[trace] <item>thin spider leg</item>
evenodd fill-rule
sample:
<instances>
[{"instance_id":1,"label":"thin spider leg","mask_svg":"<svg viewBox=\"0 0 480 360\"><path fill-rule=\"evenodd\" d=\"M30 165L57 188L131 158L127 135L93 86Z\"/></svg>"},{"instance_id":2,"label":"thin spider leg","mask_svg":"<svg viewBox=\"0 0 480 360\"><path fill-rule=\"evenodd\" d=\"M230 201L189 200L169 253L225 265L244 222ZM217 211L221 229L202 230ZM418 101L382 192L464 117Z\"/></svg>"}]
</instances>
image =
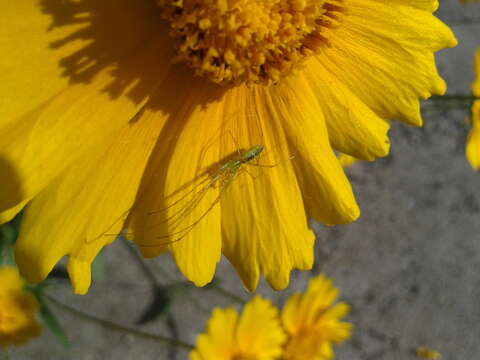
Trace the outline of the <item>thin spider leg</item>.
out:
<instances>
[{"instance_id":1,"label":"thin spider leg","mask_svg":"<svg viewBox=\"0 0 480 360\"><path fill-rule=\"evenodd\" d=\"M230 136L231 136L233 141L235 144L237 148L237 153L240 158L241 156L242 155L240 150L240 146L238 142L229 129L228 132Z\"/></svg>"},{"instance_id":2,"label":"thin spider leg","mask_svg":"<svg viewBox=\"0 0 480 360\"><path fill-rule=\"evenodd\" d=\"M289 158L284 158L272 164L263 164L252 162L248 164L251 165L259 167L272 168L273 168L280 165L285 162L293 160L296 157L295 154L291 154L287 157ZM277 143L274 147L270 147L269 153L275 153L276 149L287 148L291 148L288 145L288 140L286 144ZM296 135L293 147L295 149L299 148L298 147L298 139Z\"/></svg>"},{"instance_id":3,"label":"thin spider leg","mask_svg":"<svg viewBox=\"0 0 480 360\"><path fill-rule=\"evenodd\" d=\"M249 165L253 166L271 168L276 167L288 161L290 161L294 159L295 157L295 155L291 155L288 159L285 159L273 164L261 164L249 163Z\"/></svg>"},{"instance_id":4,"label":"thin spider leg","mask_svg":"<svg viewBox=\"0 0 480 360\"><path fill-rule=\"evenodd\" d=\"M176 235L180 235L179 237L171 241L157 243L155 244L145 244L137 243L138 246L143 247L155 247L167 245L177 242L181 240L190 233L197 224L204 219L213 208L218 204L226 190L230 187L229 186L233 181L237 174L237 172L231 172L224 185L216 198L197 220L183 229L168 235L161 236L157 236L156 239L167 239L171 237Z\"/></svg>"},{"instance_id":5,"label":"thin spider leg","mask_svg":"<svg viewBox=\"0 0 480 360\"><path fill-rule=\"evenodd\" d=\"M134 208L138 205L139 202L138 199L133 202L133 204L122 213L114 220L110 226L109 226L102 232L95 237L91 239L85 239L85 243L89 244L94 242L104 236L118 236L118 234L108 232L120 221L125 221L128 216ZM179 199L169 206L165 208L156 212L164 211L173 206L182 200L196 189L207 181L208 181L209 177L207 176L197 184L188 192ZM205 171L199 176L202 177L207 174L207 171ZM142 194L139 198L143 197Z\"/></svg>"},{"instance_id":6,"label":"thin spider leg","mask_svg":"<svg viewBox=\"0 0 480 360\"><path fill-rule=\"evenodd\" d=\"M194 186L192 190L190 190L184 195L173 203L166 207L160 210L148 213L150 215L160 213L165 211L171 208L179 203L183 200L200 186L204 185L202 189L199 190L197 194L195 194L193 200L192 199L181 207L179 211L153 226L159 226L164 223L176 217L180 217L181 214L185 214L188 215L188 209L191 208L193 209L195 205L199 203L203 197L204 192L217 181L224 171L222 167L217 173L214 178L209 181L205 186L204 183L210 179L207 177ZM134 204L127 210L108 228L102 233L93 239L86 242L90 243L103 236L119 236L115 233L107 233L122 217L127 217L136 204ZM124 234L127 238L132 234L126 233ZM198 198L198 201L195 199Z\"/></svg>"},{"instance_id":7,"label":"thin spider leg","mask_svg":"<svg viewBox=\"0 0 480 360\"><path fill-rule=\"evenodd\" d=\"M173 214L163 219L150 227L150 229L161 225L168 222L170 227L177 228L182 222L186 218L190 215L202 200L210 188L224 176L226 170L222 170L217 173L211 180L190 199L183 205ZM173 206L169 206L170 209Z\"/></svg>"},{"instance_id":8,"label":"thin spider leg","mask_svg":"<svg viewBox=\"0 0 480 360\"><path fill-rule=\"evenodd\" d=\"M217 172L214 178L210 180L208 184L203 187L193 198L172 215L150 226L149 229L152 229L168 222L169 227L175 229L179 227L182 223L194 210L202 200L209 189L217 182L222 179L225 173L225 168L224 170L222 166L222 171ZM167 235L163 236L166 238L179 234L186 230L188 230L190 225L187 225L186 227L175 232L171 232ZM133 236L133 234L128 234L127 232L126 236Z\"/></svg>"},{"instance_id":9,"label":"thin spider leg","mask_svg":"<svg viewBox=\"0 0 480 360\"><path fill-rule=\"evenodd\" d=\"M202 185L210 179L207 173L206 177L197 184L192 187L192 189L187 192L178 199L172 203L168 206L159 210L151 211L146 214L151 215L163 212L174 206L179 203L183 200L189 195L193 193L198 187ZM203 176L205 175L201 175L201 177Z\"/></svg>"},{"instance_id":10,"label":"thin spider leg","mask_svg":"<svg viewBox=\"0 0 480 360\"><path fill-rule=\"evenodd\" d=\"M250 172L249 172L247 168L242 168L241 170L245 171L248 175L252 177L253 180L257 179L257 176L255 176Z\"/></svg>"}]
</instances>

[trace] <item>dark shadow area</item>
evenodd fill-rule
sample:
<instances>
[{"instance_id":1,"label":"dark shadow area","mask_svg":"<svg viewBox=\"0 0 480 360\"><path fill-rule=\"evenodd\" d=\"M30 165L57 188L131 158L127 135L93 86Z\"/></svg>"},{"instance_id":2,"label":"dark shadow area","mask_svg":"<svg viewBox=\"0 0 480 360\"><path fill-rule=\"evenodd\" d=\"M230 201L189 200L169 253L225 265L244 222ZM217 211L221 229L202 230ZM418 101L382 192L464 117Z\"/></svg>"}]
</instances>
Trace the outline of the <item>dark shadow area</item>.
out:
<instances>
[{"instance_id":1,"label":"dark shadow area","mask_svg":"<svg viewBox=\"0 0 480 360\"><path fill-rule=\"evenodd\" d=\"M84 46L61 59L59 64L63 71L63 75L70 78L71 82L90 82L99 71L108 66L115 65L121 66L122 57L135 54L134 40L138 39L137 46L140 48L156 30L160 29L160 21L157 29L152 28L150 32L139 21L131 22L131 16L140 16L157 10L153 1L142 1L108 0L104 1L86 0L79 1L71 0L41 0L40 5L42 11L51 16L52 22L46 30L51 32L65 28L72 28L68 34L51 42L48 46L54 51L68 46L78 41L87 42ZM127 39L121 36L130 34Z\"/></svg>"},{"instance_id":2,"label":"dark shadow area","mask_svg":"<svg viewBox=\"0 0 480 360\"><path fill-rule=\"evenodd\" d=\"M0 184L4 198L0 199L0 212L5 211L15 206L21 202L24 197L24 193L20 179L15 167L11 162L4 158L0 156Z\"/></svg>"},{"instance_id":3,"label":"dark shadow area","mask_svg":"<svg viewBox=\"0 0 480 360\"><path fill-rule=\"evenodd\" d=\"M40 0L41 11L51 16L52 20L46 31L64 31L64 35L56 40L53 35L51 44L46 44L53 52L57 51L66 52L59 62L63 76L68 77L71 83L89 83L103 70L108 69L113 76L113 81L102 89L114 99L126 95L136 103L140 103L154 92L168 93L166 97L182 95L181 91L199 91L198 87L200 84L201 91L215 93L213 97L202 99L207 103L221 96L220 87L205 80L192 77L194 73L182 65L175 65L170 71L183 73L186 75L167 78L166 81L151 79L150 70L170 64L173 57L173 44L169 41L162 42L169 30L168 25L162 20L159 7L151 0ZM175 109L169 99L162 100L158 101L150 101L146 107L153 107L166 113L170 113ZM190 97L192 108L200 104L196 98ZM76 49L69 53L68 48Z\"/></svg>"}]
</instances>

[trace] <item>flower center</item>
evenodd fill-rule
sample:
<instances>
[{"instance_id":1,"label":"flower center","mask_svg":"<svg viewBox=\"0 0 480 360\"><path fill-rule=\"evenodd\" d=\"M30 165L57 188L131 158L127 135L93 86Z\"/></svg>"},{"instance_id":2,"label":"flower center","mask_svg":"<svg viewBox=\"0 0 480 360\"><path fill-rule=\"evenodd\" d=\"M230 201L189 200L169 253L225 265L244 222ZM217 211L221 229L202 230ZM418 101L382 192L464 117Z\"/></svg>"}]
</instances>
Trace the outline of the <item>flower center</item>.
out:
<instances>
[{"instance_id":1,"label":"flower center","mask_svg":"<svg viewBox=\"0 0 480 360\"><path fill-rule=\"evenodd\" d=\"M214 82L224 84L255 83L268 84L277 82L284 76L292 72L307 56L317 53L322 46L328 45L327 31L336 26L344 9L343 0L174 0L156 0L162 10L162 15L170 22L171 34L176 41L177 51L176 61L183 61L195 70L196 75L206 76Z\"/></svg>"}]
</instances>

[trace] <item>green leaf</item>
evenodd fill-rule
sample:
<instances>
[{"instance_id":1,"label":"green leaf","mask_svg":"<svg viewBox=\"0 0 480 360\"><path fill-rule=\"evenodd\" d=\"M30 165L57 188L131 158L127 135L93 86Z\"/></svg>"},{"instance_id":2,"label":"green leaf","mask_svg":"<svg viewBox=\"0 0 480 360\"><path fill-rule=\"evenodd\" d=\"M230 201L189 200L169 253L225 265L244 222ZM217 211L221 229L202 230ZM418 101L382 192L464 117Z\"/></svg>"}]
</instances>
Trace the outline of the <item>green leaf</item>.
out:
<instances>
[{"instance_id":1,"label":"green leaf","mask_svg":"<svg viewBox=\"0 0 480 360\"><path fill-rule=\"evenodd\" d=\"M10 224L16 229L18 235L20 227L21 221L23 214L23 210L17 214L9 223Z\"/></svg>"},{"instance_id":2,"label":"green leaf","mask_svg":"<svg viewBox=\"0 0 480 360\"><path fill-rule=\"evenodd\" d=\"M148 307L144 310L142 314L136 323L139 325L142 325L152 321L165 315L170 311L173 295L171 292L169 287L161 286L157 286L153 288L153 297Z\"/></svg>"},{"instance_id":3,"label":"green leaf","mask_svg":"<svg viewBox=\"0 0 480 360\"><path fill-rule=\"evenodd\" d=\"M0 244L14 245L19 234L21 218L23 214L19 213L18 215L13 218L10 222L0 225Z\"/></svg>"},{"instance_id":4,"label":"green leaf","mask_svg":"<svg viewBox=\"0 0 480 360\"><path fill-rule=\"evenodd\" d=\"M7 223L0 226L0 245L12 245L15 243L16 235L16 230L11 224Z\"/></svg>"},{"instance_id":5,"label":"green leaf","mask_svg":"<svg viewBox=\"0 0 480 360\"><path fill-rule=\"evenodd\" d=\"M19 214L9 222L5 224L0 225L0 265L2 264L10 266L15 266L14 257L14 249L15 243L19 233L20 224L21 218L21 214Z\"/></svg>"},{"instance_id":6,"label":"green leaf","mask_svg":"<svg viewBox=\"0 0 480 360\"><path fill-rule=\"evenodd\" d=\"M44 302L40 306L40 314L41 318L45 324L50 330L55 335L62 345L68 348L70 345L67 337L62 327L54 314L50 310Z\"/></svg>"},{"instance_id":7,"label":"green leaf","mask_svg":"<svg viewBox=\"0 0 480 360\"><path fill-rule=\"evenodd\" d=\"M92 278L96 281L101 281L105 279L105 263L104 259L103 252L100 252L95 258L93 262L92 263Z\"/></svg>"},{"instance_id":8,"label":"green leaf","mask_svg":"<svg viewBox=\"0 0 480 360\"><path fill-rule=\"evenodd\" d=\"M42 295L43 291L47 285L45 284L40 284L30 289L37 299L39 303L39 311L40 317L44 323L49 329L57 338L61 344L67 348L69 348L70 344L66 335L66 334L57 318L47 305Z\"/></svg>"},{"instance_id":9,"label":"green leaf","mask_svg":"<svg viewBox=\"0 0 480 360\"><path fill-rule=\"evenodd\" d=\"M0 226L0 264L5 265L14 266L14 253L13 253L16 236L15 229L9 224L5 224Z\"/></svg>"}]
</instances>

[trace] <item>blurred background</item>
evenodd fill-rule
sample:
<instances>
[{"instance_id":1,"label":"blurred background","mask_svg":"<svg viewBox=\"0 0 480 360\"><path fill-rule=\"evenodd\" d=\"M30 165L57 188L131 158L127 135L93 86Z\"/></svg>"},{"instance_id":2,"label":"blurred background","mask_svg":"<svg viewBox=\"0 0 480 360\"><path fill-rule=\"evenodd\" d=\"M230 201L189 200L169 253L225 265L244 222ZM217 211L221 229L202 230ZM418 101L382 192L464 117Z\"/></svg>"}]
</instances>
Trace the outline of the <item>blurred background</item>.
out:
<instances>
[{"instance_id":1,"label":"blurred background","mask_svg":"<svg viewBox=\"0 0 480 360\"><path fill-rule=\"evenodd\" d=\"M362 212L361 218L353 224L326 228L312 223L317 235L315 268L310 272L292 272L290 288L282 292L273 292L263 281L257 291L280 306L292 292L305 290L309 277L322 272L333 278L345 301L352 305L352 312L348 319L355 327L353 339L336 348L336 358L340 360L407 360L416 358L411 349L426 345L437 350L448 360L472 360L480 357L480 174L473 171L465 160L464 147L468 128L469 102L429 101L423 105L425 124L421 130L394 122L391 132L391 155L374 163L356 163L347 169ZM68 281L62 279L62 266L56 270L57 284L49 292L59 300L85 312L142 330L178 338L191 343L204 328L213 304L220 306L235 304L234 300L222 295L216 287L176 291L172 307L161 316L143 325L137 325L154 298L152 281L124 241L117 241L105 248L95 266L95 281L86 296L73 296ZM23 347L13 348L10 353L11 359L186 359L186 353L182 350L85 322L56 307L52 307L70 341L70 348L65 348L47 328L42 335ZM473 80L473 60L475 49L480 46L480 4L461 6L457 0L442 0L437 15L452 27L459 41L458 48L437 53L437 62L440 74L447 80L450 94L470 94L470 85ZM183 281L168 255L144 262L155 275L158 284L167 285ZM253 295L245 291L231 266L224 260L218 267L216 283L245 299Z\"/></svg>"}]
</instances>

